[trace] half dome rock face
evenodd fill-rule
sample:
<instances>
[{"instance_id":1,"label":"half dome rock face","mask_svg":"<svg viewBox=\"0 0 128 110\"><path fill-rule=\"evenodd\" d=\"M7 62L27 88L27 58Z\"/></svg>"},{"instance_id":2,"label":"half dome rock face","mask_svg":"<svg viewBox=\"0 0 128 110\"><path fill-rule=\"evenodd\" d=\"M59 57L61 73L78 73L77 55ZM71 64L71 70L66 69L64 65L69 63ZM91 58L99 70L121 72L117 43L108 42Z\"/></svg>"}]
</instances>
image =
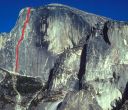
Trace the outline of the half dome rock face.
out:
<instances>
[{"instance_id":1,"label":"half dome rock face","mask_svg":"<svg viewBox=\"0 0 128 110\"><path fill-rule=\"evenodd\" d=\"M10 33L1 33L0 36L0 110L79 110L123 110L127 109L128 95L128 73L127 75L128 68L128 22L116 21L110 19L85 12L64 5L56 4L50 4L48 5L37 8L26 8L21 10L19 17L15 26ZM16 66L19 68L15 71ZM28 9L30 11L28 16ZM18 60L18 67L16 64ZM21 35L23 38L20 39Z\"/></svg>"}]
</instances>

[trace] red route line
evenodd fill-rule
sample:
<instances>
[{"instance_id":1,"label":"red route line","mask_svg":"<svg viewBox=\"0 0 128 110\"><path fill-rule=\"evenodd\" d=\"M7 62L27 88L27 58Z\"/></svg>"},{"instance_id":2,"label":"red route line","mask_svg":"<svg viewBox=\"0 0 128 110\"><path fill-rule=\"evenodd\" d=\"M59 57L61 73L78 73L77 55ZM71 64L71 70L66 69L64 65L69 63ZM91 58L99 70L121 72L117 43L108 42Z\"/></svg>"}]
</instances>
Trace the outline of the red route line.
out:
<instances>
[{"instance_id":1,"label":"red route line","mask_svg":"<svg viewBox=\"0 0 128 110\"><path fill-rule=\"evenodd\" d=\"M22 29L22 34L17 43L16 48L16 55L15 62L16 60L15 65L15 72L18 72L19 66L19 48L21 44L22 40L23 42L25 30L29 21L31 9L29 8L28 7L25 23L24 21L24 25Z\"/></svg>"}]
</instances>

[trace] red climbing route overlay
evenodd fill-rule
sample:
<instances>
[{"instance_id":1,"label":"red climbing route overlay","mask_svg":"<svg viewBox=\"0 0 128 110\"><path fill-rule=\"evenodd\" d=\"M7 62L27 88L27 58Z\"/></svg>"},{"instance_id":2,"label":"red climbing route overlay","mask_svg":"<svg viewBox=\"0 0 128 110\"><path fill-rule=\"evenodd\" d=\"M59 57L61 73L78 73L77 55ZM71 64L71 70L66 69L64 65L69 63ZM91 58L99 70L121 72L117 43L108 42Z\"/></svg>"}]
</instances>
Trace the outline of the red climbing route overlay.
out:
<instances>
[{"instance_id":1,"label":"red climbing route overlay","mask_svg":"<svg viewBox=\"0 0 128 110\"><path fill-rule=\"evenodd\" d=\"M15 65L15 72L18 72L19 66L19 48L24 38L25 31L28 23L29 21L31 9L29 8L28 7L27 12L26 19L23 26L22 30L22 34L17 43L16 48L16 53L15 62L16 60Z\"/></svg>"}]
</instances>

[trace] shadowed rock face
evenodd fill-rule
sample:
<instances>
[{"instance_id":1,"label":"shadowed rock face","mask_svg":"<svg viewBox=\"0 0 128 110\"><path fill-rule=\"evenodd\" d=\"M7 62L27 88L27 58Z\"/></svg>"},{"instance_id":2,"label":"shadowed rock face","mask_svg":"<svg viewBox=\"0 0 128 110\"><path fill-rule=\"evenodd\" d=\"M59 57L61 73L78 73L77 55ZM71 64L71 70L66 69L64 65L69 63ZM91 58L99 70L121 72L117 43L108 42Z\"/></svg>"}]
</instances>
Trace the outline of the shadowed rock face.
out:
<instances>
[{"instance_id":1,"label":"shadowed rock face","mask_svg":"<svg viewBox=\"0 0 128 110\"><path fill-rule=\"evenodd\" d=\"M15 65L15 49L18 39L20 38L23 25L25 18L26 18L27 8L22 10L19 15L19 18L15 26L10 33L4 33L0 34L0 110L69 110L109 110L113 109L119 110L127 107L127 96L125 99L124 93L126 94L128 78L128 73L127 75L128 67L128 23L124 22L115 21L107 18L88 13L66 6L58 4L52 4L37 8L31 8L30 20L25 32L25 38L20 47L19 58L19 73L13 72ZM117 103L119 101L122 99L122 103ZM120 107L115 104L119 104L123 107Z\"/></svg>"}]
</instances>

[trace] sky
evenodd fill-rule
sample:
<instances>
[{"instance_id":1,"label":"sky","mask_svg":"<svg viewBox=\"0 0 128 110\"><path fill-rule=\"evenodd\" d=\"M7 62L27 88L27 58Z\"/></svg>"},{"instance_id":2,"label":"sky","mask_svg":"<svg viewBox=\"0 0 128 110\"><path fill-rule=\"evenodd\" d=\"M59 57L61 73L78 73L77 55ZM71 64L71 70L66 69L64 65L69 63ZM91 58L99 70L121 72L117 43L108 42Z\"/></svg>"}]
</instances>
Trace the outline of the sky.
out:
<instances>
[{"instance_id":1,"label":"sky","mask_svg":"<svg viewBox=\"0 0 128 110\"><path fill-rule=\"evenodd\" d=\"M0 0L0 33L5 32L10 32L15 25L17 19L19 14L19 12L22 8L29 7L37 7L45 5L51 3L59 3L63 4L80 9L81 10L92 13L103 16L108 17L112 19L124 21L128 21L128 0Z\"/></svg>"}]
</instances>

